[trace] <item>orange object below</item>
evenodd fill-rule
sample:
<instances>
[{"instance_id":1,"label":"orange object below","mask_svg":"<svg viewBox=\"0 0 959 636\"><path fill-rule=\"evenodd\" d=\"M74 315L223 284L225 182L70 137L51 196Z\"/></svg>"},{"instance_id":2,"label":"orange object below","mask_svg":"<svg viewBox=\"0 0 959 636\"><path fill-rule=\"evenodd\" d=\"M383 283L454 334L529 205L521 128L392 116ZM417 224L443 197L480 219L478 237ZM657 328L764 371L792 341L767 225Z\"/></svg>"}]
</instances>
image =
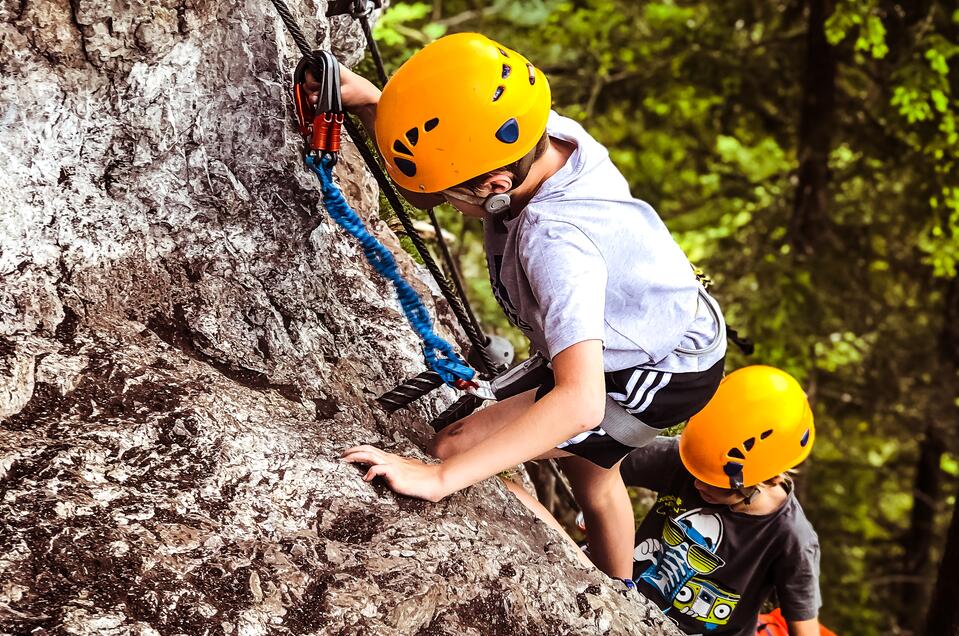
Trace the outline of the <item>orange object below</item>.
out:
<instances>
[{"instance_id":1,"label":"orange object below","mask_svg":"<svg viewBox=\"0 0 959 636\"><path fill-rule=\"evenodd\" d=\"M789 636L787 623L778 607L768 614L761 614L757 623L756 632L757 636ZM837 636L834 632L825 627L820 624L820 636Z\"/></svg>"},{"instance_id":2,"label":"orange object below","mask_svg":"<svg viewBox=\"0 0 959 636\"><path fill-rule=\"evenodd\" d=\"M345 116L341 113L318 113L314 119L311 128L311 141L310 145L312 150L335 153L339 152L341 144L341 127Z\"/></svg>"}]
</instances>

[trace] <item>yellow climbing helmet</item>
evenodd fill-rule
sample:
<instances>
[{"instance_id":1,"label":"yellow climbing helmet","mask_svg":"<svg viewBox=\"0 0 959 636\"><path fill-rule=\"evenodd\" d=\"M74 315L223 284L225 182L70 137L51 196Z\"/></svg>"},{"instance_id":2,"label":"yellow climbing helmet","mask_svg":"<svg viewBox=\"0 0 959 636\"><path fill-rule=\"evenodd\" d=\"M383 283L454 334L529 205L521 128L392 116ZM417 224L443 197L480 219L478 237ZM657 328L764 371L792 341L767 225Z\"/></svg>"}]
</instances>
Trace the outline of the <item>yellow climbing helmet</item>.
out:
<instances>
[{"instance_id":1,"label":"yellow climbing helmet","mask_svg":"<svg viewBox=\"0 0 959 636\"><path fill-rule=\"evenodd\" d=\"M723 379L715 395L700 412L691 418L680 439L680 455L687 470L702 482L721 488L739 488L753 486L771 478L801 463L810 453L815 437L812 413L803 389L791 375L773 367L757 365L738 369Z\"/></svg>"},{"instance_id":2,"label":"yellow climbing helmet","mask_svg":"<svg viewBox=\"0 0 959 636\"><path fill-rule=\"evenodd\" d=\"M375 132L376 140L390 175L401 187L414 192L437 192L518 160L534 149L545 130L551 102L549 86L545 76L523 56L480 34L458 33L441 38L423 48L402 65L385 86L378 105Z\"/></svg>"}]
</instances>

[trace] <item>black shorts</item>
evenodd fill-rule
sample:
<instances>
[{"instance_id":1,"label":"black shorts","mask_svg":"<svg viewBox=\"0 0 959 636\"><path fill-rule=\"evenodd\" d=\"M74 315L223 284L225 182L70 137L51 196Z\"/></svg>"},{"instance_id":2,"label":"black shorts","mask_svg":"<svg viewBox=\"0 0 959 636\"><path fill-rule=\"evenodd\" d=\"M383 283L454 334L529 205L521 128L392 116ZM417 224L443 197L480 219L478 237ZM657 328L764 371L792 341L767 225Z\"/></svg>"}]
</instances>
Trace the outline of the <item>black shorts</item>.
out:
<instances>
[{"instance_id":1,"label":"black shorts","mask_svg":"<svg viewBox=\"0 0 959 636\"><path fill-rule=\"evenodd\" d=\"M642 424L661 430L685 421L700 411L712 397L723 377L724 358L704 372L673 373L641 368L633 368L605 373L607 394L622 406ZM634 449L614 439L600 426L580 434L556 447L582 457L604 468L611 468ZM551 376L539 388L536 393L537 400L547 394L555 385Z\"/></svg>"}]
</instances>

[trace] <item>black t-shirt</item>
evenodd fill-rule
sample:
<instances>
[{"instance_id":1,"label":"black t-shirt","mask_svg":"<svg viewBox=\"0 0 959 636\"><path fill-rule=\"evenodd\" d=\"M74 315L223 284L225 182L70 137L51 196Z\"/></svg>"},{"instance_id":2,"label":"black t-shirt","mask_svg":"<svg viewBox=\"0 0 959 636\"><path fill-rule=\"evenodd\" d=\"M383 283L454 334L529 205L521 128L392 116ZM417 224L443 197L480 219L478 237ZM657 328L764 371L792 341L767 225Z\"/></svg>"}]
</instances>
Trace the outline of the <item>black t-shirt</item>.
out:
<instances>
[{"instance_id":1,"label":"black t-shirt","mask_svg":"<svg viewBox=\"0 0 959 636\"><path fill-rule=\"evenodd\" d=\"M791 621L809 620L817 617L821 602L818 583L819 541L793 492L778 510L768 515L749 515L704 502L694 486L694 479L680 461L677 438L658 437L651 445L633 451L623 462L621 471L626 484L651 489L658 493L657 501L637 530L633 575L638 589L661 608L686 634L707 634L711 636L754 635L760 606L774 589L784 616Z\"/></svg>"}]
</instances>

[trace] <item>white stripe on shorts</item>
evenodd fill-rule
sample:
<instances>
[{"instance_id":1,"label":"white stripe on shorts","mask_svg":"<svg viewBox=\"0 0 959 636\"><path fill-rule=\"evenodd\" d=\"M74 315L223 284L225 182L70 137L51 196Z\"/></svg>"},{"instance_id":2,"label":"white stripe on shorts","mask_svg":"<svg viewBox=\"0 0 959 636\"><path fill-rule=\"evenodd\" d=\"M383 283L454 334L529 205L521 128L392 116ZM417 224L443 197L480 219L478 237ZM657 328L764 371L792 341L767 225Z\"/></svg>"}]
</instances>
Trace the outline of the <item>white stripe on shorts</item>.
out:
<instances>
[{"instance_id":1,"label":"white stripe on shorts","mask_svg":"<svg viewBox=\"0 0 959 636\"><path fill-rule=\"evenodd\" d=\"M560 449L583 442L586 439L591 435L606 435L606 431L599 427L582 433L581 433L568 440L557 445L556 448Z\"/></svg>"},{"instance_id":2,"label":"white stripe on shorts","mask_svg":"<svg viewBox=\"0 0 959 636\"><path fill-rule=\"evenodd\" d=\"M660 381L648 391L646 397L638 407L633 408L627 407L627 411L632 414L639 414L646 410L651 404L656 393L668 384L673 374L669 373L663 372Z\"/></svg>"},{"instance_id":3,"label":"white stripe on shorts","mask_svg":"<svg viewBox=\"0 0 959 636\"><path fill-rule=\"evenodd\" d=\"M610 393L609 396L627 408L632 408L641 402L642 398L653 382L658 372L636 369L631 376L626 388L626 394ZM644 376L641 384L637 388L636 386L641 376Z\"/></svg>"}]
</instances>

